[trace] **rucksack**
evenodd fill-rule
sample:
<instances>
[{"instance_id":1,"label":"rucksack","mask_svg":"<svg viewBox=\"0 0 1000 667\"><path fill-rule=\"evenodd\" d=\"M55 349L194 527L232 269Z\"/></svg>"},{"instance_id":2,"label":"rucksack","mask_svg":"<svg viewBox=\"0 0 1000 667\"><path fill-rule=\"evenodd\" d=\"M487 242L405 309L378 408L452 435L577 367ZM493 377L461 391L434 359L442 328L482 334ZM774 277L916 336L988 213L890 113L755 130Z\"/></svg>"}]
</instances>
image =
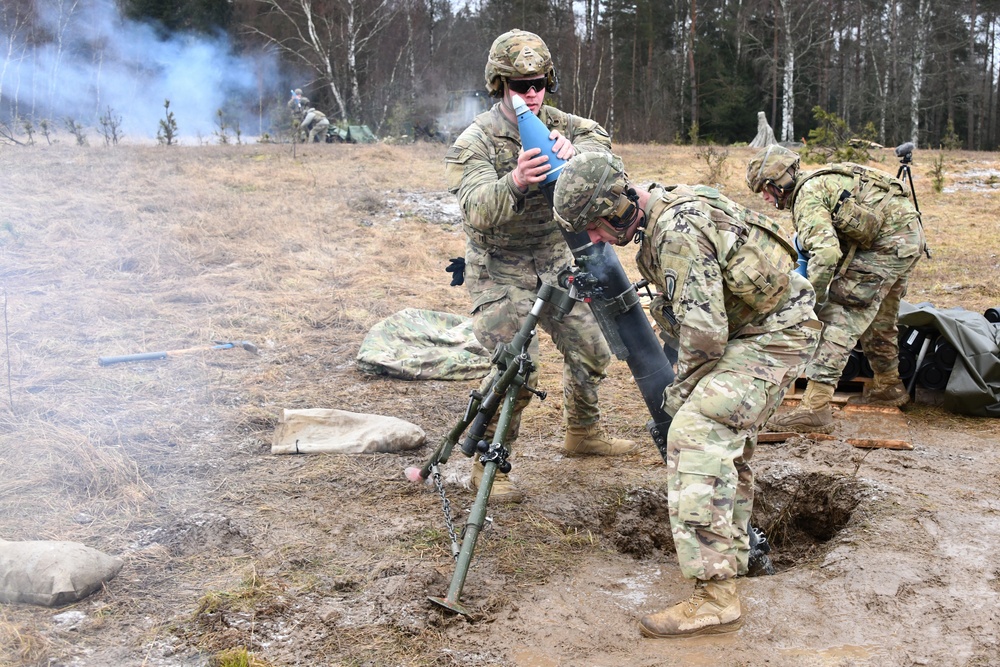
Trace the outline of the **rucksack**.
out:
<instances>
[{"instance_id":1,"label":"rucksack","mask_svg":"<svg viewBox=\"0 0 1000 667\"><path fill-rule=\"evenodd\" d=\"M854 178L853 190L843 190L836 206L832 212L832 221L834 228L863 249L868 250L879 235L886 219L885 208L894 196L905 194L903 183L881 171L853 163L841 163L827 165L798 179L791 198L793 205L799 191L805 182L817 176L828 174L837 174Z\"/></svg>"},{"instance_id":2,"label":"rucksack","mask_svg":"<svg viewBox=\"0 0 1000 667\"><path fill-rule=\"evenodd\" d=\"M797 252L775 221L762 214L745 207L725 197L716 189L700 185L680 186L662 190L662 197L650 206L649 220L656 221L665 209L674 208L687 202L698 201L708 204L712 208L711 219L717 228L734 233L743 240L728 257L720 257L723 279L729 291L758 313L771 313L786 299L791 273L796 266Z\"/></svg>"}]
</instances>

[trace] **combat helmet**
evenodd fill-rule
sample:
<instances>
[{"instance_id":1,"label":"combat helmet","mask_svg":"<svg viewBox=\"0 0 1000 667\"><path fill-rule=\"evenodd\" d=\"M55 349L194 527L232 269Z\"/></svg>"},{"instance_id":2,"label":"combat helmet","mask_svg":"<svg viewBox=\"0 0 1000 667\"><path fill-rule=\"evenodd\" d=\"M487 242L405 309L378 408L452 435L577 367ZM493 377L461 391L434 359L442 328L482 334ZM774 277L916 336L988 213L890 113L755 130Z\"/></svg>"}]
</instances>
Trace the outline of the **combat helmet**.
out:
<instances>
[{"instance_id":1,"label":"combat helmet","mask_svg":"<svg viewBox=\"0 0 1000 667\"><path fill-rule=\"evenodd\" d=\"M619 244L627 242L626 234L639 215L638 197L633 188L629 187L628 176L620 157L610 154L586 151L575 156L566 163L559 176L553 194L553 204L556 221L568 232L582 232L593 222L603 219L602 225L615 235Z\"/></svg>"},{"instance_id":2,"label":"combat helmet","mask_svg":"<svg viewBox=\"0 0 1000 667\"><path fill-rule=\"evenodd\" d=\"M773 184L783 192L790 192L795 183L795 174L799 166L800 158L797 153L777 144L773 144L761 151L751 159L747 167L746 180L748 186L754 193L760 193L767 184Z\"/></svg>"},{"instance_id":3,"label":"combat helmet","mask_svg":"<svg viewBox=\"0 0 1000 667\"><path fill-rule=\"evenodd\" d=\"M485 70L486 89L491 97L501 97L503 93L503 78L546 76L546 87L549 92L557 92L558 83L550 52L544 41L536 33L514 29L497 37L491 46Z\"/></svg>"}]
</instances>

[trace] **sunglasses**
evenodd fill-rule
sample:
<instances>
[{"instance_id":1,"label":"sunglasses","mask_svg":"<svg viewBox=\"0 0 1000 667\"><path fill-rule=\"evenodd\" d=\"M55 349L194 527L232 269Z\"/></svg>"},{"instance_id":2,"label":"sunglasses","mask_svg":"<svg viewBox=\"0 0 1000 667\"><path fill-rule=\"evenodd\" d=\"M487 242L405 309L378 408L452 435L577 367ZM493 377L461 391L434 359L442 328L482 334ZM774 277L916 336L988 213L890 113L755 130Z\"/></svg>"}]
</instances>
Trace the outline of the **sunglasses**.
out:
<instances>
[{"instance_id":1,"label":"sunglasses","mask_svg":"<svg viewBox=\"0 0 1000 667\"><path fill-rule=\"evenodd\" d=\"M547 86L547 77L542 77L531 79L519 79L521 80L506 79L509 90L516 93L523 94L527 94L532 87L536 92L540 92Z\"/></svg>"}]
</instances>

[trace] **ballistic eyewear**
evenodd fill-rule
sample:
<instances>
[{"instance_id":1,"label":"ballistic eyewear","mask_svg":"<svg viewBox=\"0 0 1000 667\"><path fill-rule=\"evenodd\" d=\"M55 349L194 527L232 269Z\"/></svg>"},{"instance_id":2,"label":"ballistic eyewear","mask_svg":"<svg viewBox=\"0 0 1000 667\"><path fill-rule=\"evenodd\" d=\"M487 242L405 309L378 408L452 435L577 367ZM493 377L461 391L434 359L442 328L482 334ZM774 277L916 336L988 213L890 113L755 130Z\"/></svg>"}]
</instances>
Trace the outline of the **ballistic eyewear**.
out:
<instances>
[{"instance_id":1,"label":"ballistic eyewear","mask_svg":"<svg viewBox=\"0 0 1000 667\"><path fill-rule=\"evenodd\" d=\"M538 78L514 80L515 79L507 79L507 85L510 91L520 94L527 94L532 87L536 92L540 92L547 86L547 77L543 76Z\"/></svg>"}]
</instances>

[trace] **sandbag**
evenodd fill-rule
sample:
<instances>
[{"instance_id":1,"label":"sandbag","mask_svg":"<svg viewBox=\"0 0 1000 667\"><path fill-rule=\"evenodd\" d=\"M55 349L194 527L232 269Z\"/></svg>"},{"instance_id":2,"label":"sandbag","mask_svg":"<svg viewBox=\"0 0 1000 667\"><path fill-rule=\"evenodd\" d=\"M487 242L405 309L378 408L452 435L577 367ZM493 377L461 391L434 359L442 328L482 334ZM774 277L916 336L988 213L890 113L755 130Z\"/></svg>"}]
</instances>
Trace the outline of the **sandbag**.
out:
<instances>
[{"instance_id":1,"label":"sandbag","mask_svg":"<svg viewBox=\"0 0 1000 667\"><path fill-rule=\"evenodd\" d=\"M0 540L0 602L15 603L21 602L51 607L67 604L84 598L102 587L103 583L115 577L123 566L123 560L76 542L66 541L10 541Z\"/></svg>"},{"instance_id":2,"label":"sandbag","mask_svg":"<svg viewBox=\"0 0 1000 667\"><path fill-rule=\"evenodd\" d=\"M398 312L375 324L364 338L357 355L357 367L361 372L372 375L382 375L410 380L467 380L485 377L491 369L489 353L479 344L474 335L470 318L449 313L412 308L408 308Z\"/></svg>"},{"instance_id":3,"label":"sandbag","mask_svg":"<svg viewBox=\"0 0 1000 667\"><path fill-rule=\"evenodd\" d=\"M418 426L404 420L393 417L349 412L335 409L285 409L273 438L271 450L272 454L341 453L349 454L404 451L421 447L426 440L425 432Z\"/></svg>"}]
</instances>

